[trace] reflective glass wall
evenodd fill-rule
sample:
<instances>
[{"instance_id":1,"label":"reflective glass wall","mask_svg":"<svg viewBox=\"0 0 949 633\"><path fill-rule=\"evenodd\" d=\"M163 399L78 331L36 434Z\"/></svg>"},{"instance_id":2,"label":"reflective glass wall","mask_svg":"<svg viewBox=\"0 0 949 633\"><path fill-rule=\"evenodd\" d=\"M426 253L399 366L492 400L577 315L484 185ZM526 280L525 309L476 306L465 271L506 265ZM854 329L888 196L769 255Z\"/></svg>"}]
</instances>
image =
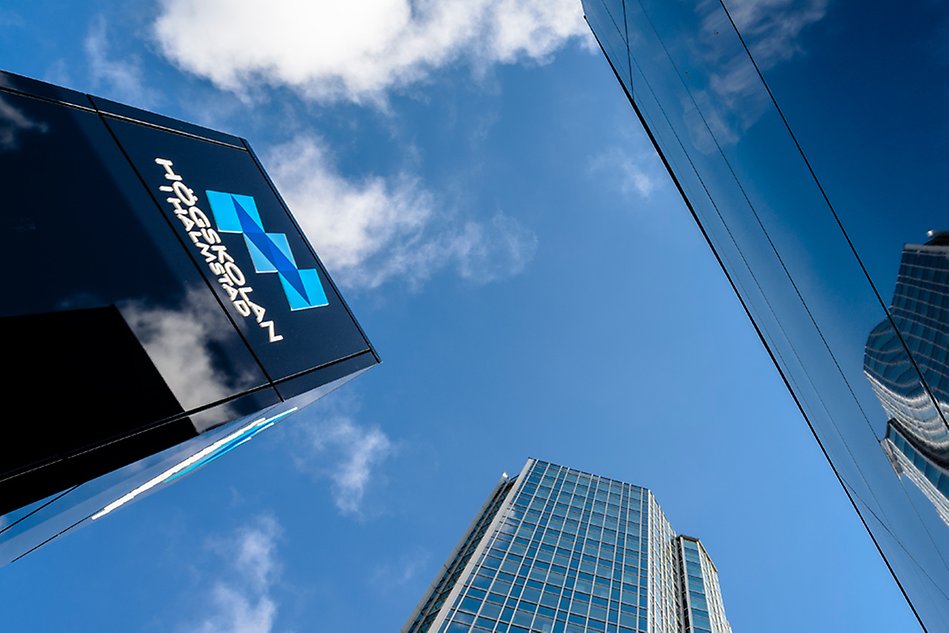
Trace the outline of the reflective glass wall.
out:
<instances>
[{"instance_id":1,"label":"reflective glass wall","mask_svg":"<svg viewBox=\"0 0 949 633\"><path fill-rule=\"evenodd\" d=\"M949 456L946 379L949 354L949 245L945 197L949 135L946 32L949 16L946 4L921 1L895 5L819 1L780 3L661 0L583 0L586 17L614 71L852 501L925 628L931 631L949 630L949 529L946 522Z\"/></svg>"}]
</instances>

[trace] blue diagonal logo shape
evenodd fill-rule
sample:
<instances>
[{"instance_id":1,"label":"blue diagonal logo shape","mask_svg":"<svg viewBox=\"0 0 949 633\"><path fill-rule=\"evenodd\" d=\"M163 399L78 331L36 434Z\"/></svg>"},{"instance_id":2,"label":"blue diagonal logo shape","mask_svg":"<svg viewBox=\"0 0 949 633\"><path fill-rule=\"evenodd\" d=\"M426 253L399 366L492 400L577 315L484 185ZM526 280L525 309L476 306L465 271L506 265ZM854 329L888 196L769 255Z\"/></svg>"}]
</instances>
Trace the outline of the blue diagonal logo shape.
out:
<instances>
[{"instance_id":1,"label":"blue diagonal logo shape","mask_svg":"<svg viewBox=\"0 0 949 633\"><path fill-rule=\"evenodd\" d=\"M220 192L209 190L205 192L219 232L242 234L257 273L276 273L279 278L291 309L295 311L329 305L316 269L299 269L296 264L286 235L282 233L269 233L265 230L253 197L245 195Z\"/></svg>"}]
</instances>

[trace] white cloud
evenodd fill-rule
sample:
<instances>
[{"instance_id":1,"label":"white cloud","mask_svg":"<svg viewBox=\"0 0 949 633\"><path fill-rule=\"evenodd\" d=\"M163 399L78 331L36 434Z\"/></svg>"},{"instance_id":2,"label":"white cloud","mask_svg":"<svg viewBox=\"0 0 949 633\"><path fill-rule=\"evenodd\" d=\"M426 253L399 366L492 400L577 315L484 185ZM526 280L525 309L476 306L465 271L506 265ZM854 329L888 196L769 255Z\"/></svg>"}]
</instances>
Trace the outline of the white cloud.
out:
<instances>
[{"instance_id":1,"label":"white cloud","mask_svg":"<svg viewBox=\"0 0 949 633\"><path fill-rule=\"evenodd\" d=\"M142 107L149 107L155 103L155 93L146 87L138 57L125 55L119 56L114 54L109 43L108 25L104 17L98 16L93 20L84 40L84 49L86 56L86 64L94 90L104 90L103 97L136 105Z\"/></svg>"},{"instance_id":2,"label":"white cloud","mask_svg":"<svg viewBox=\"0 0 949 633\"><path fill-rule=\"evenodd\" d=\"M288 420L290 452L298 470L321 480L329 480L333 502L342 515L359 516L364 514L364 499L367 493L382 477L380 468L385 460L396 453L396 444L378 427L358 423L354 417L359 408L358 401L339 393L330 398L325 398L305 408Z\"/></svg>"},{"instance_id":3,"label":"white cloud","mask_svg":"<svg viewBox=\"0 0 949 633\"><path fill-rule=\"evenodd\" d=\"M409 584L428 570L431 554L426 550L420 547L414 547L408 552L402 554L396 559L378 565L372 570L370 578L375 587L384 593L389 593L394 589Z\"/></svg>"},{"instance_id":4,"label":"white cloud","mask_svg":"<svg viewBox=\"0 0 949 633\"><path fill-rule=\"evenodd\" d=\"M399 280L415 288L438 270L452 267L463 278L484 283L522 272L536 249L536 236L511 217L496 211L488 221L458 219L438 205L435 197L413 176L404 173L388 178L369 176L357 181L344 178L336 169L316 138L300 137L269 152L267 163L268 170L307 235L334 277L345 287L375 288L391 280Z\"/></svg>"},{"instance_id":5,"label":"white cloud","mask_svg":"<svg viewBox=\"0 0 949 633\"><path fill-rule=\"evenodd\" d=\"M322 473L331 480L333 500L338 510L345 515L357 515L361 513L363 499L373 477L374 469L394 451L393 442L379 428L359 426L350 417L343 415L333 415L319 422L312 423L307 427L309 446L303 448L311 454L300 463L308 462L316 454L323 464Z\"/></svg>"},{"instance_id":6,"label":"white cloud","mask_svg":"<svg viewBox=\"0 0 949 633\"><path fill-rule=\"evenodd\" d=\"M478 70L495 63L511 63L526 59L540 61L574 38L592 45L579 0L364 0L360 2L315 2L304 0L165 0L154 26L155 37L162 52L179 67L207 79L222 88L245 94L253 84L288 85L311 99L382 102L387 92L425 79L435 70L463 60Z\"/></svg>"},{"instance_id":7,"label":"white cloud","mask_svg":"<svg viewBox=\"0 0 949 633\"><path fill-rule=\"evenodd\" d=\"M198 633L268 633L273 630L273 625L276 614L276 606L272 599L266 596L249 596L227 585L216 584L211 595L211 602L217 611L210 615L194 630Z\"/></svg>"},{"instance_id":8,"label":"white cloud","mask_svg":"<svg viewBox=\"0 0 949 633\"><path fill-rule=\"evenodd\" d=\"M273 629L277 613L277 605L271 594L277 571L276 545L280 532L279 524L271 516L259 517L250 525L239 530L230 538L212 543L212 548L226 564L222 579L216 580L210 588L209 603L211 607L195 626L186 629L198 633L270 633Z\"/></svg>"},{"instance_id":9,"label":"white cloud","mask_svg":"<svg viewBox=\"0 0 949 633\"><path fill-rule=\"evenodd\" d=\"M613 147L594 157L590 162L590 171L594 176L606 178L607 183L619 190L624 196L648 199L652 193L664 185L668 180L668 176L661 170L659 160L654 151L648 150L630 151L617 147Z\"/></svg>"}]
</instances>

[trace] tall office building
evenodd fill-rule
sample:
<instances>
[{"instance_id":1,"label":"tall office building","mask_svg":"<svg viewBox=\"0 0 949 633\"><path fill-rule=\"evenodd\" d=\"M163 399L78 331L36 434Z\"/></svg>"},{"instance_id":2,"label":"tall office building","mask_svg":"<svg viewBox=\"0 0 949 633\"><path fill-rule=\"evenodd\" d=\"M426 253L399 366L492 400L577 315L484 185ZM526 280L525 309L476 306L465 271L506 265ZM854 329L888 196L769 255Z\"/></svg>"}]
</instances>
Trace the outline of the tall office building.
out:
<instances>
[{"instance_id":1,"label":"tall office building","mask_svg":"<svg viewBox=\"0 0 949 633\"><path fill-rule=\"evenodd\" d=\"M945 149L949 144L949 92L945 88L944 24L949 24L949 3L909 0L896 8L879 3L628 0L581 0L586 18L624 95L726 276L839 481L924 630L949 632L949 526L946 522L946 462L949 434L946 239L941 233L922 246L918 236L945 226ZM773 445L746 448L775 453L774 469L787 469ZM762 410L762 426L772 418Z\"/></svg>"},{"instance_id":2,"label":"tall office building","mask_svg":"<svg viewBox=\"0 0 949 633\"><path fill-rule=\"evenodd\" d=\"M530 458L517 477L503 476L403 628L402 633L455 633L480 632L515 633L730 633L715 566L699 539L676 534L649 489Z\"/></svg>"},{"instance_id":3,"label":"tall office building","mask_svg":"<svg viewBox=\"0 0 949 633\"><path fill-rule=\"evenodd\" d=\"M949 432L944 420L949 410L949 233L932 231L926 244L908 244L904 247L895 289L889 310L892 318L883 320L870 333L866 346L864 370L872 388L889 418L881 444L895 471L909 480L931 501L944 522L949 523ZM904 350L904 346L909 349L918 368L914 367ZM925 379L925 383L917 379L917 370Z\"/></svg>"}]
</instances>

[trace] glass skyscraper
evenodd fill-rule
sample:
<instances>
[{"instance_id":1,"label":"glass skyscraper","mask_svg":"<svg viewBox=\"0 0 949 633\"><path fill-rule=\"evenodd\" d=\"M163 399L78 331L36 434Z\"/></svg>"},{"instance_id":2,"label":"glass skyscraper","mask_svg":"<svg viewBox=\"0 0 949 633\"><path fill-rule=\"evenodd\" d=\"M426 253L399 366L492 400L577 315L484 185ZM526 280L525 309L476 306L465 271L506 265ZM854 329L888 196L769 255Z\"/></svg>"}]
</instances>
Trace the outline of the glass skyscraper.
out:
<instances>
[{"instance_id":1,"label":"glass skyscraper","mask_svg":"<svg viewBox=\"0 0 949 633\"><path fill-rule=\"evenodd\" d=\"M649 489L531 458L516 477L503 476L403 628L402 633L461 633L466 632L527 633L729 633L716 567L699 539L676 534Z\"/></svg>"}]
</instances>

